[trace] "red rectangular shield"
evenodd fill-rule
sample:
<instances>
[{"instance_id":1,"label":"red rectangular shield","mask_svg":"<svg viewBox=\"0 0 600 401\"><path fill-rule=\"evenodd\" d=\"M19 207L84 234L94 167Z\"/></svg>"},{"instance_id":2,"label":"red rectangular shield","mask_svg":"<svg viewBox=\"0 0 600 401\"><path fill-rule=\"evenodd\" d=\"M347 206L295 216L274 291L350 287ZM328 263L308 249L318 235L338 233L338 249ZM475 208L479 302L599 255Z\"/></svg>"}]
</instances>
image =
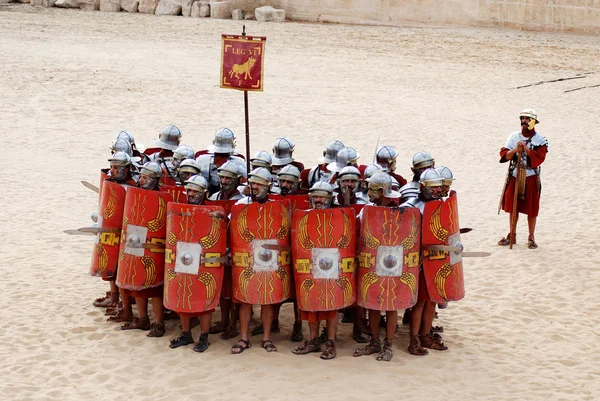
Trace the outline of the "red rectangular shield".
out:
<instances>
[{"instance_id":1,"label":"red rectangular shield","mask_svg":"<svg viewBox=\"0 0 600 401\"><path fill-rule=\"evenodd\" d=\"M248 91L263 91L264 54L266 37L241 36L233 35L222 35L222 56L220 80L220 87Z\"/></svg>"}]
</instances>

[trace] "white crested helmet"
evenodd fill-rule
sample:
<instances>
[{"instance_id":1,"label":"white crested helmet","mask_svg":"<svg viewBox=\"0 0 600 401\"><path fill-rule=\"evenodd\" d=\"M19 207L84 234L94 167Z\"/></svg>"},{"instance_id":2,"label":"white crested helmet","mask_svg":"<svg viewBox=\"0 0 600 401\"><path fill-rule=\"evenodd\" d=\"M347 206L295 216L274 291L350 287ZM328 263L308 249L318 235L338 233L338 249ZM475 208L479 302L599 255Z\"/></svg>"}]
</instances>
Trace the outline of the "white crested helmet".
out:
<instances>
[{"instance_id":1,"label":"white crested helmet","mask_svg":"<svg viewBox=\"0 0 600 401\"><path fill-rule=\"evenodd\" d=\"M356 164L360 156L354 148L348 147L344 147L338 151L335 162L327 165L327 169L330 171L337 172L341 171L345 166L349 165Z\"/></svg>"},{"instance_id":2,"label":"white crested helmet","mask_svg":"<svg viewBox=\"0 0 600 401\"><path fill-rule=\"evenodd\" d=\"M127 140L132 146L135 145L135 142L133 134L129 131L124 130L119 132L118 132L115 137L115 141L122 138Z\"/></svg>"},{"instance_id":3,"label":"white crested helmet","mask_svg":"<svg viewBox=\"0 0 600 401\"><path fill-rule=\"evenodd\" d=\"M412 162L412 166L413 170L417 169L421 169L435 166L435 162L433 158L429 152L421 151L416 153L413 157Z\"/></svg>"},{"instance_id":4,"label":"white crested helmet","mask_svg":"<svg viewBox=\"0 0 600 401\"><path fill-rule=\"evenodd\" d=\"M361 174L359 169L353 166L345 166L338 174L338 179L340 182L346 179L353 179L359 181L361 180Z\"/></svg>"},{"instance_id":5,"label":"white crested helmet","mask_svg":"<svg viewBox=\"0 0 600 401\"><path fill-rule=\"evenodd\" d=\"M140 173L141 175L145 175L151 178L158 179L162 178L162 170L158 163L153 161L152 161L145 163L140 169Z\"/></svg>"},{"instance_id":6,"label":"white crested helmet","mask_svg":"<svg viewBox=\"0 0 600 401\"><path fill-rule=\"evenodd\" d=\"M188 189L197 191L202 192L206 192L208 189L208 183L206 179L201 175L194 175L184 182L186 190Z\"/></svg>"},{"instance_id":7,"label":"white crested helmet","mask_svg":"<svg viewBox=\"0 0 600 401\"><path fill-rule=\"evenodd\" d=\"M183 144L183 145L178 146L175 150L173 154L173 159L179 160L180 162L186 159L193 159L195 155L195 153L192 147L188 145Z\"/></svg>"},{"instance_id":8,"label":"white crested helmet","mask_svg":"<svg viewBox=\"0 0 600 401\"><path fill-rule=\"evenodd\" d=\"M295 146L294 142L287 138L277 138L273 146L272 166L281 166L289 164L293 162L294 160L292 156Z\"/></svg>"},{"instance_id":9,"label":"white crested helmet","mask_svg":"<svg viewBox=\"0 0 600 401\"><path fill-rule=\"evenodd\" d=\"M234 153L236 143L235 139L235 135L231 129L223 127L218 129L215 133L215 136L213 140L213 144L211 148L214 153L221 153L230 154Z\"/></svg>"},{"instance_id":10,"label":"white crested helmet","mask_svg":"<svg viewBox=\"0 0 600 401\"><path fill-rule=\"evenodd\" d=\"M528 117L536 120L537 124L541 123L540 122L538 119L537 114L535 110L530 108L528 108L521 111L519 117Z\"/></svg>"},{"instance_id":11,"label":"white crested helmet","mask_svg":"<svg viewBox=\"0 0 600 401\"><path fill-rule=\"evenodd\" d=\"M125 138L119 138L114 141L113 142L111 146L111 151L116 153L117 152L124 152L131 156L132 156L132 146L130 142Z\"/></svg>"},{"instance_id":12,"label":"white crested helmet","mask_svg":"<svg viewBox=\"0 0 600 401\"><path fill-rule=\"evenodd\" d=\"M178 127L174 125L167 125L160 131L159 135L159 139L155 142L157 146L163 149L171 150L172 151L176 150L180 143L181 138L182 134Z\"/></svg>"},{"instance_id":13,"label":"white crested helmet","mask_svg":"<svg viewBox=\"0 0 600 401\"><path fill-rule=\"evenodd\" d=\"M434 168L430 168L425 170L421 173L419 181L422 186L429 187L435 187L442 186L442 178L438 172Z\"/></svg>"},{"instance_id":14,"label":"white crested helmet","mask_svg":"<svg viewBox=\"0 0 600 401\"><path fill-rule=\"evenodd\" d=\"M250 159L251 164L253 168L262 167L271 168L272 164L272 158L270 154L268 152L264 151L260 151L255 154L253 158Z\"/></svg>"},{"instance_id":15,"label":"white crested helmet","mask_svg":"<svg viewBox=\"0 0 600 401\"><path fill-rule=\"evenodd\" d=\"M343 143L338 140L334 140L328 144L326 148L323 152L323 157L318 159L320 163L327 163L327 164L335 162L338 151L345 147Z\"/></svg>"},{"instance_id":16,"label":"white crested helmet","mask_svg":"<svg viewBox=\"0 0 600 401\"><path fill-rule=\"evenodd\" d=\"M392 178L388 173L382 172L378 172L369 177L366 181L370 190L377 190L382 189L384 197L393 199L402 197L398 191L393 190L393 182Z\"/></svg>"},{"instance_id":17,"label":"white crested helmet","mask_svg":"<svg viewBox=\"0 0 600 401\"><path fill-rule=\"evenodd\" d=\"M130 165L131 163L131 159L130 155L125 152L119 151L112 155L113 156L107 160L109 161L111 166L126 167Z\"/></svg>"},{"instance_id":18,"label":"white crested helmet","mask_svg":"<svg viewBox=\"0 0 600 401\"><path fill-rule=\"evenodd\" d=\"M364 171L364 175L365 179L369 178L374 174L378 172L384 172L384 171L383 167L378 164L371 164L366 167Z\"/></svg>"},{"instance_id":19,"label":"white crested helmet","mask_svg":"<svg viewBox=\"0 0 600 401\"><path fill-rule=\"evenodd\" d=\"M184 159L180 164L178 168L178 172L180 173L184 172L189 173L193 173L194 175L199 174L201 172L200 168L196 162L195 159Z\"/></svg>"},{"instance_id":20,"label":"white crested helmet","mask_svg":"<svg viewBox=\"0 0 600 401\"><path fill-rule=\"evenodd\" d=\"M296 182L300 182L300 170L296 167L292 165L285 165L277 174L278 178L281 178Z\"/></svg>"},{"instance_id":21,"label":"white crested helmet","mask_svg":"<svg viewBox=\"0 0 600 401\"><path fill-rule=\"evenodd\" d=\"M438 172L438 173L442 179L442 184L445 185L450 186L455 179L451 170L447 167L440 166L435 168L436 172Z\"/></svg>"},{"instance_id":22,"label":"white crested helmet","mask_svg":"<svg viewBox=\"0 0 600 401\"><path fill-rule=\"evenodd\" d=\"M236 179L240 178L241 174L238 164L232 161L227 161L217 168L218 174L220 176L232 178Z\"/></svg>"},{"instance_id":23,"label":"white crested helmet","mask_svg":"<svg viewBox=\"0 0 600 401\"><path fill-rule=\"evenodd\" d=\"M263 167L258 167L250 172L248 175L248 182L253 183L257 183L266 186L270 186L272 182L271 179L271 172L267 168Z\"/></svg>"},{"instance_id":24,"label":"white crested helmet","mask_svg":"<svg viewBox=\"0 0 600 401\"><path fill-rule=\"evenodd\" d=\"M398 152L390 146L382 146L377 150L376 155L376 163L385 168L388 168L390 164L392 164L396 159L398 155Z\"/></svg>"}]
</instances>

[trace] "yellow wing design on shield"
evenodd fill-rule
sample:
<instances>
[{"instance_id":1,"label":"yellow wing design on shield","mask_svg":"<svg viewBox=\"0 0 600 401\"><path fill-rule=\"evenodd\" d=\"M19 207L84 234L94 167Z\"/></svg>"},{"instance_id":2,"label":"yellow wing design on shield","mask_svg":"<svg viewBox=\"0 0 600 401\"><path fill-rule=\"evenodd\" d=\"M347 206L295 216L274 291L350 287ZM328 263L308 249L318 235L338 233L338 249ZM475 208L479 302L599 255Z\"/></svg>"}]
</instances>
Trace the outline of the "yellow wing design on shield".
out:
<instances>
[{"instance_id":1,"label":"yellow wing design on shield","mask_svg":"<svg viewBox=\"0 0 600 401\"><path fill-rule=\"evenodd\" d=\"M159 197L159 202L157 216L151 220L147 223L147 227L150 232L154 232L158 231L165 225L166 221L166 208L167 204L165 200L161 197Z\"/></svg>"},{"instance_id":2,"label":"yellow wing design on shield","mask_svg":"<svg viewBox=\"0 0 600 401\"><path fill-rule=\"evenodd\" d=\"M418 225L416 219L417 218L413 215L410 232L408 236L403 240L401 244L404 250L408 250L413 248L417 240Z\"/></svg>"},{"instance_id":3,"label":"yellow wing design on shield","mask_svg":"<svg viewBox=\"0 0 600 401\"><path fill-rule=\"evenodd\" d=\"M367 218L366 213L363 219L364 219L363 224L365 228L364 238L365 244L368 248L373 249L377 249L380 245L381 244L380 240L371 234L371 232Z\"/></svg>"},{"instance_id":4,"label":"yellow wing design on shield","mask_svg":"<svg viewBox=\"0 0 600 401\"><path fill-rule=\"evenodd\" d=\"M352 285L348 278L344 276L343 276L336 280L337 285L341 288L343 292L344 304L346 306L350 304L352 297Z\"/></svg>"},{"instance_id":5,"label":"yellow wing design on shield","mask_svg":"<svg viewBox=\"0 0 600 401\"><path fill-rule=\"evenodd\" d=\"M157 267L155 261L149 256L146 255L141 258L141 262L145 269L146 275L144 287L147 288L155 281L157 274Z\"/></svg>"},{"instance_id":6,"label":"yellow wing design on shield","mask_svg":"<svg viewBox=\"0 0 600 401\"><path fill-rule=\"evenodd\" d=\"M279 266L277 271L276 272L277 276L282 280L282 284L283 288L282 287L283 298L286 299L289 297L290 285L290 276L285 268L281 266Z\"/></svg>"},{"instance_id":7,"label":"yellow wing design on shield","mask_svg":"<svg viewBox=\"0 0 600 401\"><path fill-rule=\"evenodd\" d=\"M304 249L309 250L315 247L315 245L308 234L308 214L305 214L301 219L299 223L298 235L298 239L301 245Z\"/></svg>"},{"instance_id":8,"label":"yellow wing design on shield","mask_svg":"<svg viewBox=\"0 0 600 401\"><path fill-rule=\"evenodd\" d=\"M449 232L442 226L441 219L441 203L438 208L434 212L431 217L430 224L430 228L433 234L438 241L444 242L449 238Z\"/></svg>"},{"instance_id":9,"label":"yellow wing design on shield","mask_svg":"<svg viewBox=\"0 0 600 401\"><path fill-rule=\"evenodd\" d=\"M239 277L239 286L242 297L247 301L248 299L248 287L251 280L254 276L255 274L252 268L251 267L247 267L245 268L244 268Z\"/></svg>"},{"instance_id":10,"label":"yellow wing design on shield","mask_svg":"<svg viewBox=\"0 0 600 401\"><path fill-rule=\"evenodd\" d=\"M401 282L409 287L413 296L413 298L417 291L417 281L415 275L409 272L403 272L399 278L400 282Z\"/></svg>"},{"instance_id":11,"label":"yellow wing design on shield","mask_svg":"<svg viewBox=\"0 0 600 401\"><path fill-rule=\"evenodd\" d=\"M300 287L301 293L304 298L304 303L305 305L309 305L309 295L310 291L314 288L315 284L315 282L310 278L306 278L302 283Z\"/></svg>"},{"instance_id":12,"label":"yellow wing design on shield","mask_svg":"<svg viewBox=\"0 0 600 401\"><path fill-rule=\"evenodd\" d=\"M346 213L342 213L344 222L343 224L344 226L344 230L342 235L336 244L338 248L342 249L347 247L350 243L351 236L352 234L350 229L352 224L350 219Z\"/></svg>"},{"instance_id":13,"label":"yellow wing design on shield","mask_svg":"<svg viewBox=\"0 0 600 401\"><path fill-rule=\"evenodd\" d=\"M215 246L218 241L219 241L220 237L219 220L215 218L211 218L211 225L210 232L206 236L202 237L199 241L203 248L204 249L209 249Z\"/></svg>"},{"instance_id":14,"label":"yellow wing design on shield","mask_svg":"<svg viewBox=\"0 0 600 401\"><path fill-rule=\"evenodd\" d=\"M109 219L113 216L116 211L118 202L115 190L111 187L109 187L110 193L110 195L108 200L106 206L102 212L103 218L105 219Z\"/></svg>"},{"instance_id":15,"label":"yellow wing design on shield","mask_svg":"<svg viewBox=\"0 0 600 401\"><path fill-rule=\"evenodd\" d=\"M366 304L367 300L367 294L370 287L372 285L377 282L379 278L377 274L374 272L367 272L363 277L361 281L361 295L364 303Z\"/></svg>"},{"instance_id":16,"label":"yellow wing design on shield","mask_svg":"<svg viewBox=\"0 0 600 401\"><path fill-rule=\"evenodd\" d=\"M248 227L247 218L248 208L244 207L240 213L238 217L237 224L237 228L240 235L243 240L247 242L251 242L255 237L249 229Z\"/></svg>"},{"instance_id":17,"label":"yellow wing design on shield","mask_svg":"<svg viewBox=\"0 0 600 401\"><path fill-rule=\"evenodd\" d=\"M206 289L206 297L207 295L206 305L212 303L215 297L217 288L216 281L214 277L211 273L205 271L201 271L197 276L198 281L205 285Z\"/></svg>"},{"instance_id":18,"label":"yellow wing design on shield","mask_svg":"<svg viewBox=\"0 0 600 401\"><path fill-rule=\"evenodd\" d=\"M283 205L281 205L282 220L281 225L276 235L278 239L284 239L288 236L290 227L290 217L289 210Z\"/></svg>"},{"instance_id":19,"label":"yellow wing design on shield","mask_svg":"<svg viewBox=\"0 0 600 401\"><path fill-rule=\"evenodd\" d=\"M443 298L447 300L446 294L445 287L446 278L448 277L452 270L450 263L446 263L440 267L434 278L434 283L437 291L439 295Z\"/></svg>"}]
</instances>

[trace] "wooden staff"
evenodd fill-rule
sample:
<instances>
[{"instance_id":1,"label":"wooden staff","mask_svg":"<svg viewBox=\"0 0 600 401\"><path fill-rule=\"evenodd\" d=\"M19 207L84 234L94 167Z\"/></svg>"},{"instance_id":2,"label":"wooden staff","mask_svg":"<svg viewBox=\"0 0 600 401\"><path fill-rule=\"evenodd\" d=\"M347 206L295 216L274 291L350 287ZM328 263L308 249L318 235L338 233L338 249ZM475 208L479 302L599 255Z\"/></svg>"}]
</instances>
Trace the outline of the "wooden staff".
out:
<instances>
[{"instance_id":1,"label":"wooden staff","mask_svg":"<svg viewBox=\"0 0 600 401\"><path fill-rule=\"evenodd\" d=\"M514 189L513 202L512 213L510 217L511 221L510 222L510 228L509 249L512 249L514 243L514 239L516 235L516 229L518 214L518 206L517 208L519 190L518 185L518 178L520 174L521 168L521 152L517 152L517 165L515 181Z\"/></svg>"}]
</instances>

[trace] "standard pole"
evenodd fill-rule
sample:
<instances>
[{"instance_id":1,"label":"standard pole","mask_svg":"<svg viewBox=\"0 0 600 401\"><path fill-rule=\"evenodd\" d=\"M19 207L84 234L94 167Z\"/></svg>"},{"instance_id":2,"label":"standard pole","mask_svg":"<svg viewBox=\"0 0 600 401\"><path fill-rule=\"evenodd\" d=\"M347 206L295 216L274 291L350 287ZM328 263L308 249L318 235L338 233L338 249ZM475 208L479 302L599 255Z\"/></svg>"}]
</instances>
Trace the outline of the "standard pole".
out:
<instances>
[{"instance_id":1,"label":"standard pole","mask_svg":"<svg viewBox=\"0 0 600 401\"><path fill-rule=\"evenodd\" d=\"M516 229L518 213L518 205L519 181L519 177L521 169L521 151L517 155L517 165L515 181L513 198L513 202L512 213L510 217L510 228L509 249L512 249L514 241L516 234Z\"/></svg>"},{"instance_id":2,"label":"standard pole","mask_svg":"<svg viewBox=\"0 0 600 401\"><path fill-rule=\"evenodd\" d=\"M249 125L249 121L248 98L248 92L244 90L244 102L245 118L246 152L246 157L247 173L250 173L250 142Z\"/></svg>"}]
</instances>

